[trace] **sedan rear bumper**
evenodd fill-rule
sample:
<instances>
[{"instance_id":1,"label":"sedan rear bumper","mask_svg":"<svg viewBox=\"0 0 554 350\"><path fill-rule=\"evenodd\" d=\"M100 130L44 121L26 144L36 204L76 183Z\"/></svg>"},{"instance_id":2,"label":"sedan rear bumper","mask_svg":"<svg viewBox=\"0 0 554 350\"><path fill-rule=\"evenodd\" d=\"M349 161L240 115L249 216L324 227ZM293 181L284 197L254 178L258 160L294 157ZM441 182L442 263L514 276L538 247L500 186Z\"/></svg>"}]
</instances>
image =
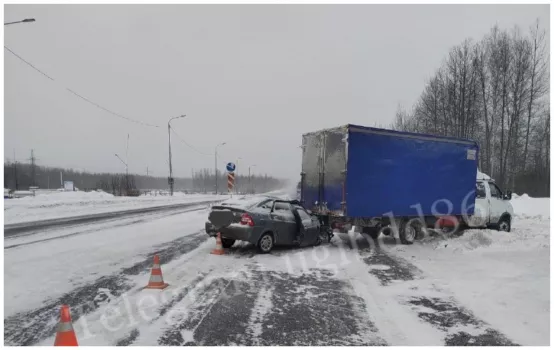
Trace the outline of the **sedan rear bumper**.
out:
<instances>
[{"instance_id":1,"label":"sedan rear bumper","mask_svg":"<svg viewBox=\"0 0 554 350\"><path fill-rule=\"evenodd\" d=\"M237 240L248 241L246 242L257 243L255 242L251 242L253 230L253 227L245 225L239 224L232 224L219 230L223 238L227 238ZM206 233L212 237L216 236L218 232L213 225L208 220L205 224Z\"/></svg>"}]
</instances>

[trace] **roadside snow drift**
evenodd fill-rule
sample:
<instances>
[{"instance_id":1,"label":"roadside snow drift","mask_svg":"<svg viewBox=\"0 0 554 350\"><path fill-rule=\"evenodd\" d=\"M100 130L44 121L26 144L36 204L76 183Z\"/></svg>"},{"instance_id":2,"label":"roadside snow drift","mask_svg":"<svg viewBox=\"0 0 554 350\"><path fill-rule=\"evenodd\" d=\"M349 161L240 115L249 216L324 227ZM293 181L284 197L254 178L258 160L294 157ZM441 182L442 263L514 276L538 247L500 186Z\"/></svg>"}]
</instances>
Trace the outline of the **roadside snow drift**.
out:
<instances>
[{"instance_id":1,"label":"roadside snow drift","mask_svg":"<svg viewBox=\"0 0 554 350\"><path fill-rule=\"evenodd\" d=\"M458 299L478 316L512 338L521 345L548 345L550 336L550 229L549 198L532 198L525 194L520 196L514 196L511 202L514 209L511 232L501 232L494 230L467 230L460 237L448 239L437 238L425 241L409 246L391 246L391 252L413 262L429 276L434 279L436 285L451 290Z\"/></svg>"}]
</instances>

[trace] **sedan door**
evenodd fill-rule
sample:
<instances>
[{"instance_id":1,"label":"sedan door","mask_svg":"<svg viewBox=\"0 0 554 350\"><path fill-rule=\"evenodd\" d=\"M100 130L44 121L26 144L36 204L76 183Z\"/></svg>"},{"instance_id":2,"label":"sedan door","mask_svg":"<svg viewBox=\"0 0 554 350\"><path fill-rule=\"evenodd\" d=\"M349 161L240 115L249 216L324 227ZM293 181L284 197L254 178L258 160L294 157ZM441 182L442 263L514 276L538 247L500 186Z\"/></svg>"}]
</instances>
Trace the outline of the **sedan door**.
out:
<instances>
[{"instance_id":1,"label":"sedan door","mask_svg":"<svg viewBox=\"0 0 554 350\"><path fill-rule=\"evenodd\" d=\"M301 245L304 246L311 245L315 244L319 236L319 222L307 213L305 209L300 206L296 205L294 206L298 213L302 221L302 225L305 231L304 238Z\"/></svg>"},{"instance_id":2,"label":"sedan door","mask_svg":"<svg viewBox=\"0 0 554 350\"><path fill-rule=\"evenodd\" d=\"M270 215L272 222L273 226L275 227L277 232L276 237L276 244L289 245L293 244L296 237L297 225L292 212L290 204L285 202L276 201L274 205Z\"/></svg>"}]
</instances>

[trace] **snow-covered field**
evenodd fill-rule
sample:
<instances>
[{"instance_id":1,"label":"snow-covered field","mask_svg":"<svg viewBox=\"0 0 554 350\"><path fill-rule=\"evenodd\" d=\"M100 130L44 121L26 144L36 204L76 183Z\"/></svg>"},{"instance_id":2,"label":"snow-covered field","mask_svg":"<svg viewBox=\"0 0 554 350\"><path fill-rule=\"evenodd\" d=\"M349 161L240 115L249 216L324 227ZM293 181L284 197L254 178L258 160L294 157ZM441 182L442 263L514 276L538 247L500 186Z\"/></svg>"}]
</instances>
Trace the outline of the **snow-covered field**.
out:
<instances>
[{"instance_id":1,"label":"snow-covered field","mask_svg":"<svg viewBox=\"0 0 554 350\"><path fill-rule=\"evenodd\" d=\"M208 201L228 198L228 196L223 196L196 194L185 194L181 192L175 192L173 196L163 196L145 195L137 197L117 197L105 192L88 192L77 191L73 192L54 192L38 194L34 197L29 197L4 200L4 224L11 224L84 215L136 209L176 204Z\"/></svg>"}]
</instances>

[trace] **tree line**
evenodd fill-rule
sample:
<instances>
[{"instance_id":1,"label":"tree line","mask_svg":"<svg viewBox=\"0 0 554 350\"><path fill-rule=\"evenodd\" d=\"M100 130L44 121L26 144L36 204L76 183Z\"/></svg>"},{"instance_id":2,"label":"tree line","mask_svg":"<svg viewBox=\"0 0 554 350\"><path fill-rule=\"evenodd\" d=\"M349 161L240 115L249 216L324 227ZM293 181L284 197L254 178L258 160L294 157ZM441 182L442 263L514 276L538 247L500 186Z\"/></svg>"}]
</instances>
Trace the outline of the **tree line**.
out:
<instances>
[{"instance_id":1,"label":"tree line","mask_svg":"<svg viewBox=\"0 0 554 350\"><path fill-rule=\"evenodd\" d=\"M533 196L550 196L550 152L549 57L546 34L537 21L525 34L519 27L504 31L495 26L484 38L476 42L468 39L451 49L442 65L426 83L423 92L413 107L409 111L399 106L393 127L398 130L472 139L478 142L480 148L478 165L481 171L491 175L502 188L509 188L518 193L527 193Z\"/></svg>"},{"instance_id":2,"label":"tree line","mask_svg":"<svg viewBox=\"0 0 554 350\"><path fill-rule=\"evenodd\" d=\"M137 195L139 190L168 190L168 178L132 174L96 173L55 167L39 166L34 166L34 179L32 165L27 163L17 163L11 162L4 164L4 188L16 190L27 190L32 186L37 186L42 189L57 189L63 187L63 181L73 181L74 186L82 190L92 190L101 189L115 195ZM185 177L175 178L175 191L199 192L206 193L215 191L215 178L213 169L201 169L192 172L191 177ZM242 192L266 192L283 188L287 182L265 174L263 176L259 175L245 176L240 175L235 178L236 188ZM218 172L218 192L223 193L227 192L227 173Z\"/></svg>"},{"instance_id":3,"label":"tree line","mask_svg":"<svg viewBox=\"0 0 554 350\"><path fill-rule=\"evenodd\" d=\"M286 187L287 181L273 177L266 174L262 175L239 175L235 174L234 183L234 191L242 193L262 193L280 189ZM192 188L202 192L214 191L216 178L215 173L212 169L205 168L193 172L192 177ZM218 192L227 193L227 173L217 171Z\"/></svg>"}]
</instances>

